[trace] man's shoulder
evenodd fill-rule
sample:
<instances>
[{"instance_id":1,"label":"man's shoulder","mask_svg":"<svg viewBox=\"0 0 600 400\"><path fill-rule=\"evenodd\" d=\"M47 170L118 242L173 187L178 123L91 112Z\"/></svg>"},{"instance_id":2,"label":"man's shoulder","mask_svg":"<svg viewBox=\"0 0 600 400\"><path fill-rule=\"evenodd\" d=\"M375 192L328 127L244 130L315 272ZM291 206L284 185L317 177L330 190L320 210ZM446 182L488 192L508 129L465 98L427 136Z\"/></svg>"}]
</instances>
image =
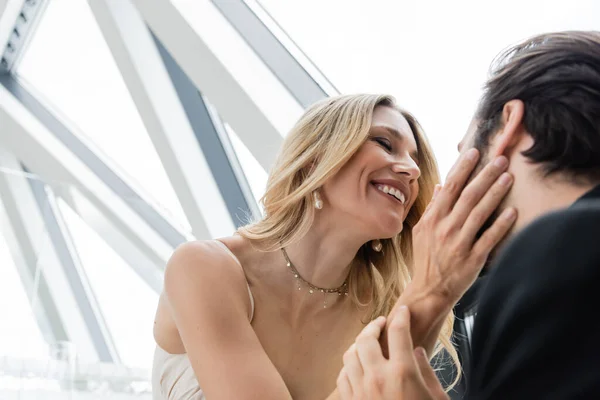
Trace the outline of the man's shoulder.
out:
<instances>
[{"instance_id":1,"label":"man's shoulder","mask_svg":"<svg viewBox=\"0 0 600 400\"><path fill-rule=\"evenodd\" d=\"M575 237L584 236L588 232L600 232L600 201L582 201L568 208L546 214L536 219L526 227L514 239L511 244L517 244L518 242L543 239L562 239L570 241Z\"/></svg>"},{"instance_id":2,"label":"man's shoulder","mask_svg":"<svg viewBox=\"0 0 600 400\"><path fill-rule=\"evenodd\" d=\"M511 240L492 265L480 301L473 334L471 367L469 371L469 398L576 398L575 394L598 392L597 360L599 355L594 346L600 326L598 319L590 318L600 305L600 297L594 295L600 282L600 202L581 200L570 208L547 214L534 221ZM548 382L561 382L560 385L548 386Z\"/></svg>"},{"instance_id":3,"label":"man's shoulder","mask_svg":"<svg viewBox=\"0 0 600 400\"><path fill-rule=\"evenodd\" d=\"M524 277L528 276L527 271L534 272L542 272L537 270L542 269L545 274L551 274L554 269L558 273L576 272L590 264L600 264L600 201L593 201L581 201L569 208L549 213L533 221L511 240L501 252L492 269L498 269L499 275L515 273Z\"/></svg>"}]
</instances>

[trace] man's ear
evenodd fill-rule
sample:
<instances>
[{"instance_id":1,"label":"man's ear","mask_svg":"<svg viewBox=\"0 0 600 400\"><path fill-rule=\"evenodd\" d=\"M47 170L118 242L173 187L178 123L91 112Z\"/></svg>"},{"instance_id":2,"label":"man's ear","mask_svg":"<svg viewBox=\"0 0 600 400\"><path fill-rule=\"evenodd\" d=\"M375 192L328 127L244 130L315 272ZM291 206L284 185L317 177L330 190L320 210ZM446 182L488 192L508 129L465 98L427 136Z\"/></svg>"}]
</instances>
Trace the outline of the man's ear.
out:
<instances>
[{"instance_id":1,"label":"man's ear","mask_svg":"<svg viewBox=\"0 0 600 400\"><path fill-rule=\"evenodd\" d=\"M493 140L492 152L493 152L492 156L508 155L518 144L522 140L523 136L526 132L523 126L524 110L524 103L520 100L515 99L504 104L501 121L502 123L502 127L496 134Z\"/></svg>"}]
</instances>

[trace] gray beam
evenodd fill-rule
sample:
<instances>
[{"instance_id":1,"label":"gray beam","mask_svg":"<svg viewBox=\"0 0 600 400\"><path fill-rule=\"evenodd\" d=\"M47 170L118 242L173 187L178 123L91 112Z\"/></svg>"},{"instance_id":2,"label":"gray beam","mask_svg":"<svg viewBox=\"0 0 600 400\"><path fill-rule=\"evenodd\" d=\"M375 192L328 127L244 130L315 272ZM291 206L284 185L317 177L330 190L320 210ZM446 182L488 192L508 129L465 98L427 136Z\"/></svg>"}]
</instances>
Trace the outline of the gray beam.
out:
<instances>
[{"instance_id":1,"label":"gray beam","mask_svg":"<svg viewBox=\"0 0 600 400\"><path fill-rule=\"evenodd\" d=\"M15 23L25 0L0 0L0 74L7 72L8 62L2 63L2 55L5 51L8 42L12 36Z\"/></svg>"},{"instance_id":2,"label":"gray beam","mask_svg":"<svg viewBox=\"0 0 600 400\"><path fill-rule=\"evenodd\" d=\"M102 238L104 242L108 244L156 294L161 294L163 286L163 274L166 261L158 262L152 258L140 248L115 224L91 201L79 191L71 187L53 187L55 194L63 200Z\"/></svg>"},{"instance_id":3,"label":"gray beam","mask_svg":"<svg viewBox=\"0 0 600 400\"><path fill-rule=\"evenodd\" d=\"M60 262L69 285L80 311L100 360L106 362L120 363L116 348L99 308L75 250L74 245L69 236L53 198L47 193L44 183L38 180L29 179L29 183L46 227L51 242ZM27 169L23 166L23 170L27 173Z\"/></svg>"},{"instance_id":4,"label":"gray beam","mask_svg":"<svg viewBox=\"0 0 600 400\"><path fill-rule=\"evenodd\" d=\"M218 35L211 35L202 20L206 18L218 18L214 22L225 28L229 28L229 24L212 3L204 1L196 2L173 2L169 0L155 0L151 2L144 0L132 0L142 17L153 32L201 92L219 112L220 116L232 127L254 157L266 171L270 169L283 139L274 122L280 123L276 112L271 112L271 118L267 117L268 110L272 110L272 104L268 107L270 96L266 96L263 92L257 93L262 85L254 79L251 84L250 74L240 74L240 65L225 66L224 51L219 50ZM256 57L252 62L257 67L256 71L264 76L277 87L278 101L282 101L291 112L301 111L301 107L277 80L263 63ZM189 9L200 13L193 15L184 15L180 8ZM251 49L242 41L243 50L251 53ZM230 29L230 33L237 37L237 33ZM204 36L198 32L205 29ZM255 91L254 96L250 96L250 91ZM278 129L288 129L281 125Z\"/></svg>"},{"instance_id":5,"label":"gray beam","mask_svg":"<svg viewBox=\"0 0 600 400\"><path fill-rule=\"evenodd\" d=\"M0 174L0 197L3 207L0 207L0 219L3 233L7 243L22 283L31 305L32 310L41 333L48 344L70 340L65 327L57 305L51 293L46 275L39 262L39 256L43 246L40 242L44 228L42 223L31 210L36 205L27 181L32 178L22 171L18 162L15 158L4 151L0 149L0 165L3 170Z\"/></svg>"},{"instance_id":6,"label":"gray beam","mask_svg":"<svg viewBox=\"0 0 600 400\"><path fill-rule=\"evenodd\" d=\"M8 3L9 0L0 0L0 21L2 21L2 19L6 10Z\"/></svg>"},{"instance_id":7,"label":"gray beam","mask_svg":"<svg viewBox=\"0 0 600 400\"><path fill-rule=\"evenodd\" d=\"M211 0L229 22L238 32L247 43L262 60L296 100L305 108L317 101L329 96L337 94L337 90L309 60L290 39L285 46L244 0ZM270 18L263 9L263 19ZM292 55L289 48L294 46L294 52L297 56ZM260 6L256 5L255 10ZM311 72L306 70L310 68Z\"/></svg>"},{"instance_id":8,"label":"gray beam","mask_svg":"<svg viewBox=\"0 0 600 400\"><path fill-rule=\"evenodd\" d=\"M9 72L14 69L29 42L48 3L48 0L24 0L12 27L7 35L6 47L0 47L2 53L0 57L0 74ZM5 43L0 43L1 46Z\"/></svg>"},{"instance_id":9,"label":"gray beam","mask_svg":"<svg viewBox=\"0 0 600 400\"><path fill-rule=\"evenodd\" d=\"M149 136L182 207L195 237L199 239L208 239L231 234L235 227L226 205L195 136L175 89L149 30L138 10L130 0L88 0L91 9L140 115Z\"/></svg>"},{"instance_id":10,"label":"gray beam","mask_svg":"<svg viewBox=\"0 0 600 400\"><path fill-rule=\"evenodd\" d=\"M173 252L173 248L139 217L125 200L106 185L68 148L54 135L9 92L0 84L0 144L44 180L57 196L65 200L94 231L107 242L116 253L131 266L149 286L159 293L162 288L162 275L168 259ZM51 268L48 277L58 279L51 286L54 292L69 291L68 285L57 261L52 261L44 268ZM81 320L76 305L70 303L68 296L58 309L71 311L67 320ZM69 335L77 339L77 343L86 342L90 339L84 329L68 330ZM28 216L27 220L34 224L42 216ZM87 353L94 358L95 350L88 346ZM29 208L37 208L32 200Z\"/></svg>"},{"instance_id":11,"label":"gray beam","mask_svg":"<svg viewBox=\"0 0 600 400\"><path fill-rule=\"evenodd\" d=\"M15 97L4 86L0 86L0 144L44 180L57 196L62 197L97 234L105 238L107 243L153 288L161 290L164 266L174 249L146 223L119 194L114 192L63 143L51 132ZM52 277L57 276L58 281L51 288L59 290L70 290L57 261L49 264L53 271L48 276ZM61 305L60 310L72 310L68 320L80 318L75 305ZM85 342L87 333L78 328L75 335ZM88 352L92 357L95 352L91 347ZM42 220L38 216L31 220ZM69 296L65 303L69 303Z\"/></svg>"},{"instance_id":12,"label":"gray beam","mask_svg":"<svg viewBox=\"0 0 600 400\"><path fill-rule=\"evenodd\" d=\"M246 224L248 215L258 218L261 214L221 119L203 97L189 77L185 73L156 36L152 34L154 40L189 121L196 138L201 148L234 223L238 227Z\"/></svg>"},{"instance_id":13,"label":"gray beam","mask_svg":"<svg viewBox=\"0 0 600 400\"><path fill-rule=\"evenodd\" d=\"M35 307L37 301L51 300L56 305L44 317L57 333L56 337L47 330L42 331L46 340L53 344L55 339L66 338L77 346L77 353L81 359L93 361L99 359L98 354L71 289L66 278L55 248L50 239L43 215L44 210L39 207L31 187L29 180L39 178L23 171L17 156L0 148L0 157L5 174L5 178L2 183L9 190L5 190L16 202L16 207L11 207L10 201L6 202L4 210L8 216L2 226L12 225L7 230L7 243L10 247L14 262L18 269L26 273L27 269L34 272L33 283L25 277L25 287L32 295L36 295L36 284L42 276L47 284L47 298L40 297L32 302L34 306L33 310L36 315L40 310ZM5 124L4 117L0 116L3 128L0 133L12 130L9 124ZM46 326L46 320L41 320L42 326ZM0 106L0 115L4 110Z\"/></svg>"},{"instance_id":14,"label":"gray beam","mask_svg":"<svg viewBox=\"0 0 600 400\"><path fill-rule=\"evenodd\" d=\"M115 193L125 199L137 215L145 221L159 235L174 248L187 241L186 237L172 225L131 187L124 181L106 164L82 141L32 94L11 75L0 75L0 83L14 96L66 146Z\"/></svg>"}]
</instances>

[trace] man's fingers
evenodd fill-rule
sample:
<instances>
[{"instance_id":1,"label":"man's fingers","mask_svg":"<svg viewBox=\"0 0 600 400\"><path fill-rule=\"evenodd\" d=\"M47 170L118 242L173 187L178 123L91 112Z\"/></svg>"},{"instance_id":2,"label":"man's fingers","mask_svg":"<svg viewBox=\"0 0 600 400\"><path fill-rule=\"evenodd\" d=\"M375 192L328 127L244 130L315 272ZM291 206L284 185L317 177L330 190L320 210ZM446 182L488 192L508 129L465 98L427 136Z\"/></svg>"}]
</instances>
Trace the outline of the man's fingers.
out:
<instances>
[{"instance_id":1,"label":"man's fingers","mask_svg":"<svg viewBox=\"0 0 600 400\"><path fill-rule=\"evenodd\" d=\"M379 365L382 365L385 360L381 348L377 339L369 338L367 339L362 339L357 342L357 351L360 362L362 367L367 368L373 368Z\"/></svg>"},{"instance_id":2,"label":"man's fingers","mask_svg":"<svg viewBox=\"0 0 600 400\"><path fill-rule=\"evenodd\" d=\"M344 369L347 375L350 382L358 383L362 382L364 372L363 370L357 353L356 344L352 344L348 350L345 353L343 357Z\"/></svg>"},{"instance_id":3,"label":"man's fingers","mask_svg":"<svg viewBox=\"0 0 600 400\"><path fill-rule=\"evenodd\" d=\"M480 201L486 194L498 179L498 177L508 168L508 161L506 157L500 156L485 166L461 192L452 212L452 216L456 226L462 226L465 221ZM502 194L499 200L505 196Z\"/></svg>"},{"instance_id":4,"label":"man's fingers","mask_svg":"<svg viewBox=\"0 0 600 400\"><path fill-rule=\"evenodd\" d=\"M447 177L442 188L436 197L435 207L431 207L442 213L447 213L453 207L476 164L479 157L479 153L477 149L472 148L459 157L456 163L452 168Z\"/></svg>"},{"instance_id":5,"label":"man's fingers","mask_svg":"<svg viewBox=\"0 0 600 400\"><path fill-rule=\"evenodd\" d=\"M373 368L385 361L379 342L380 335L385 323L385 319L380 317L378 320L372 321L361 333L356 340L356 346L359 359L363 368L364 369ZM383 319L383 323L380 322Z\"/></svg>"},{"instance_id":6,"label":"man's fingers","mask_svg":"<svg viewBox=\"0 0 600 400\"><path fill-rule=\"evenodd\" d=\"M412 358L413 345L410 330L410 312L406 306L400 306L388 327L388 337L389 359L399 361L407 361L406 356Z\"/></svg>"},{"instance_id":7,"label":"man's fingers","mask_svg":"<svg viewBox=\"0 0 600 400\"><path fill-rule=\"evenodd\" d=\"M351 384L346 373L345 369L342 369L340 373L336 382L338 390L339 396L342 400L352 400L353 396L353 392L352 389Z\"/></svg>"},{"instance_id":8,"label":"man's fingers","mask_svg":"<svg viewBox=\"0 0 600 400\"><path fill-rule=\"evenodd\" d=\"M503 211L497 219L493 223L491 227L487 229L477 241L473 247L471 252L473 256L481 258L484 261L492 250L502 239L508 232L515 222L517 217L517 213L515 209L511 207Z\"/></svg>"},{"instance_id":9,"label":"man's fingers","mask_svg":"<svg viewBox=\"0 0 600 400\"><path fill-rule=\"evenodd\" d=\"M458 223L463 225L462 234L465 241L469 243L473 243L476 236L484 224L501 203L511 186L513 181L512 176L508 173L504 173L496 181L479 202L471 211L464 223Z\"/></svg>"},{"instance_id":10,"label":"man's fingers","mask_svg":"<svg viewBox=\"0 0 600 400\"><path fill-rule=\"evenodd\" d=\"M378 339L381 333L381 332L385 325L386 319L384 316L380 316L369 323L361 332L357 337L357 340L363 337L375 337L375 339Z\"/></svg>"},{"instance_id":11,"label":"man's fingers","mask_svg":"<svg viewBox=\"0 0 600 400\"><path fill-rule=\"evenodd\" d=\"M414 350L415 358L421 374L427 387L436 400L439 399L447 399L448 397L445 393L443 388L430 364L425 351L422 347L420 347Z\"/></svg>"}]
</instances>

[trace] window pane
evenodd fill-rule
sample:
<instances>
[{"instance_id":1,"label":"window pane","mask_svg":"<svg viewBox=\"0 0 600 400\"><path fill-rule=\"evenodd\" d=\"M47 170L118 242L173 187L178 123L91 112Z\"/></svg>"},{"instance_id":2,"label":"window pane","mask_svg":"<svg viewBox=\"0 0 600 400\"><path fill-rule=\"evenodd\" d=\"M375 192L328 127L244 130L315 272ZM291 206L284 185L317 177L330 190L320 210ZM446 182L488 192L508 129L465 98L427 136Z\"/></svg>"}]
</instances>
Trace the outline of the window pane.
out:
<instances>
[{"instance_id":1,"label":"window pane","mask_svg":"<svg viewBox=\"0 0 600 400\"><path fill-rule=\"evenodd\" d=\"M238 160L247 179L248 183L257 202L261 199L265 192L267 183L267 173L245 145L229 125L225 123L225 127L230 139Z\"/></svg>"},{"instance_id":2,"label":"window pane","mask_svg":"<svg viewBox=\"0 0 600 400\"><path fill-rule=\"evenodd\" d=\"M148 135L139 114L86 1L74 0L55 0L50 2L18 69L18 74L27 81L49 101L57 111L78 127L97 149L107 155L130 179L141 190L182 228L189 232L190 227L165 171Z\"/></svg>"},{"instance_id":3,"label":"window pane","mask_svg":"<svg viewBox=\"0 0 600 400\"><path fill-rule=\"evenodd\" d=\"M258 0L270 14L335 86L342 92L381 92L395 95L400 104L415 114L424 127L433 145L443 174L447 172L456 157L456 145L467 130L492 58L501 50L512 43L538 33L557 30L599 28L600 2L589 0L573 2L537 0L533 1L508 0L499 7L496 3L476 1L446 2L429 0L408 2L381 0L364 1L352 0L288 0Z\"/></svg>"},{"instance_id":4,"label":"window pane","mask_svg":"<svg viewBox=\"0 0 600 400\"><path fill-rule=\"evenodd\" d=\"M89 227L82 220L66 203L59 199L59 206L85 272L89 281L116 347L123 363L128 366L143 368L149 368L152 364L152 360L155 343L153 336L153 326L154 316L158 300L158 294L148 287L120 257Z\"/></svg>"},{"instance_id":5,"label":"window pane","mask_svg":"<svg viewBox=\"0 0 600 400\"><path fill-rule=\"evenodd\" d=\"M211 50L280 133L285 136L302 113L302 108L289 93L270 70L253 51L210 1L170 0L194 30L198 34Z\"/></svg>"},{"instance_id":6,"label":"window pane","mask_svg":"<svg viewBox=\"0 0 600 400\"><path fill-rule=\"evenodd\" d=\"M8 245L2 232L0 232L0 318L2 325L0 332L0 356L5 356L21 358L45 358L48 353L48 346L43 337L32 310L31 305L15 264L10 253Z\"/></svg>"}]
</instances>

